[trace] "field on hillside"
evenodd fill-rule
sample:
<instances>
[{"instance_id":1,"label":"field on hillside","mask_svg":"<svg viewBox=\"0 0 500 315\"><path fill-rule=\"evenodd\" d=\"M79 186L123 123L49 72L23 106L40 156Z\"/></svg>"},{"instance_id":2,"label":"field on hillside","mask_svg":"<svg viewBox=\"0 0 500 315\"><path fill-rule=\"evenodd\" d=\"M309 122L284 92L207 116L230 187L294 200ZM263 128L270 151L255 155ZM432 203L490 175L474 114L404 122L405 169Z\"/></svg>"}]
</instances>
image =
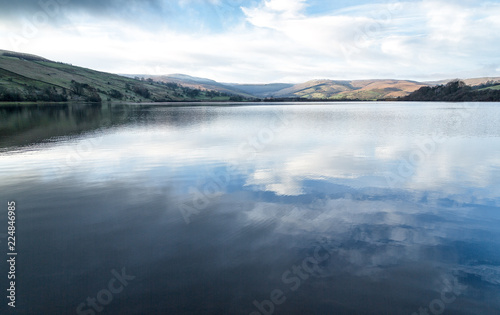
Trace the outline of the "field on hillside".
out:
<instances>
[{"instance_id":1,"label":"field on hillside","mask_svg":"<svg viewBox=\"0 0 500 315\"><path fill-rule=\"evenodd\" d=\"M232 99L231 95L214 91L194 89L176 84L171 84L146 80L140 80L84 68L62 63L53 62L39 57L0 51L0 101L89 101L93 102L108 101L148 102L171 101L224 101Z\"/></svg>"}]
</instances>

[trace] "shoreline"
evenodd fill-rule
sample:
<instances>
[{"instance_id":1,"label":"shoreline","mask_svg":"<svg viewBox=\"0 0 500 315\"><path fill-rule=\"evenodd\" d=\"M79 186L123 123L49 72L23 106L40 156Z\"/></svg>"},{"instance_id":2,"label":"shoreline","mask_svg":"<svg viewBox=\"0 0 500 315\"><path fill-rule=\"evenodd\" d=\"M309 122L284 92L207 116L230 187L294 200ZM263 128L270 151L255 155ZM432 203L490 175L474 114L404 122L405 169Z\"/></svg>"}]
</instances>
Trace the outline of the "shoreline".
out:
<instances>
[{"instance_id":1,"label":"shoreline","mask_svg":"<svg viewBox=\"0 0 500 315\"><path fill-rule=\"evenodd\" d=\"M173 107L198 106L212 106L216 107L237 106L247 106L252 105L256 106L285 105L316 104L320 105L321 104L360 103L459 103L500 103L499 101L420 101L398 100L306 100L302 101L288 100L279 101L273 100L264 100L260 101L245 101L241 102L227 101L180 101L158 102L102 102L98 103L94 102L83 102L79 101L71 102L0 102L0 107L5 106L33 106L38 105L49 106L72 105L99 106L108 105L133 105L138 106L142 105L147 106L164 106L169 105Z\"/></svg>"}]
</instances>

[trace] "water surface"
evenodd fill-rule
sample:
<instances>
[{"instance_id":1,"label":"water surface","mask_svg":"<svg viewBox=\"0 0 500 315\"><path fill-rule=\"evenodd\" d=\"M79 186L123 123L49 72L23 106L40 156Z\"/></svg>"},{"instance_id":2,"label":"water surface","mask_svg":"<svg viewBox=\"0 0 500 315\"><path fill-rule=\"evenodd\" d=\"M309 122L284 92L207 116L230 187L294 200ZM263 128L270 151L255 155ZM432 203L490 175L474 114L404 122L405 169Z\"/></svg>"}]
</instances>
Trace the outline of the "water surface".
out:
<instances>
[{"instance_id":1,"label":"water surface","mask_svg":"<svg viewBox=\"0 0 500 315\"><path fill-rule=\"evenodd\" d=\"M5 206L9 199L17 202L17 314L414 314L426 309L431 314L500 314L500 104L408 103L316 103L312 104L262 104L258 106L203 106L177 107L157 105L45 105L0 107L0 200ZM124 270L131 278L120 292L107 294L109 281ZM86 298L98 298L94 309ZM6 211L1 212L0 219L7 223ZM6 228L0 242L6 247ZM1 271L5 276L8 267L3 262Z\"/></svg>"}]
</instances>

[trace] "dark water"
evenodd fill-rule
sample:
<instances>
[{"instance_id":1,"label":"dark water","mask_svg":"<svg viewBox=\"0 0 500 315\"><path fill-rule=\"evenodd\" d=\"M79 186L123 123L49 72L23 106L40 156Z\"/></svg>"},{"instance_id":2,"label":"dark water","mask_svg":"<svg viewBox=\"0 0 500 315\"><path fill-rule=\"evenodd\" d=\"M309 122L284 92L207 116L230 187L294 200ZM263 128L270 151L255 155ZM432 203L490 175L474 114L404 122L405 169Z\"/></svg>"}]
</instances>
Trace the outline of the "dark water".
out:
<instances>
[{"instance_id":1,"label":"dark water","mask_svg":"<svg viewBox=\"0 0 500 315\"><path fill-rule=\"evenodd\" d=\"M114 106L0 106L0 156L1 248L7 254L7 201L14 200L17 206L16 235L16 309L8 308L6 295L0 305L0 314L422 314L500 314L500 104L406 103L337 103L330 105L315 104L224 107ZM1 265L2 288L8 289L6 259Z\"/></svg>"}]
</instances>

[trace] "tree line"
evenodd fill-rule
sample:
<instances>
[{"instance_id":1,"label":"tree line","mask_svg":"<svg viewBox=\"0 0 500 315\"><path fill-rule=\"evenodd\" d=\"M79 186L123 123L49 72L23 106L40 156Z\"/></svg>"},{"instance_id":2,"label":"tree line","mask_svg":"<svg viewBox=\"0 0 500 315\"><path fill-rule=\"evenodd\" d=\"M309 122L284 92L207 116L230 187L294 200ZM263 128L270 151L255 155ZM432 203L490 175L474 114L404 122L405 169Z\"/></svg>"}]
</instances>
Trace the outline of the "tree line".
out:
<instances>
[{"instance_id":1,"label":"tree line","mask_svg":"<svg viewBox=\"0 0 500 315\"><path fill-rule=\"evenodd\" d=\"M460 80L455 80L443 85L438 85L433 87L425 86L404 97L398 98L398 100L407 101L438 101L461 102L496 102L500 101L500 90L492 89L487 89L490 87L500 85L496 82L491 82L473 87Z\"/></svg>"},{"instance_id":2,"label":"tree line","mask_svg":"<svg viewBox=\"0 0 500 315\"><path fill-rule=\"evenodd\" d=\"M124 84L124 89L112 88L108 91L93 86L87 83L83 83L72 80L67 88L53 86L42 88L25 84L22 88L8 88L0 86L0 101L9 102L35 102L39 101L50 102L63 102L75 100L98 103L103 101L102 96L107 95L108 102L112 99L121 100L129 99L135 101L134 97L129 95L131 93L144 99L148 99L154 102L164 102L178 100L208 100L218 98L225 98L231 101L245 101L246 99L240 96L234 95L212 90L203 90L186 87L176 83L168 82L156 82L149 79L138 82L128 82ZM165 88L165 94L158 96L158 90L155 90L155 95L149 85ZM112 83L108 82L109 86Z\"/></svg>"}]
</instances>

